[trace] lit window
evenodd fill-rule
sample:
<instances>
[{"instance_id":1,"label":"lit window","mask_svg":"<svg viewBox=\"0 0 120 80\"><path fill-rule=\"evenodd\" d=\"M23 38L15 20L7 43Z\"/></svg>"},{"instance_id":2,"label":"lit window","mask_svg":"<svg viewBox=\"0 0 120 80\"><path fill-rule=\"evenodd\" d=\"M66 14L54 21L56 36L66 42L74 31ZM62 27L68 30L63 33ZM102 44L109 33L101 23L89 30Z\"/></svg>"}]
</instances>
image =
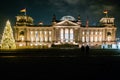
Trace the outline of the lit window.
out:
<instances>
[{"instance_id":1,"label":"lit window","mask_svg":"<svg viewBox=\"0 0 120 80\"><path fill-rule=\"evenodd\" d=\"M33 44L30 44L30 46L33 46Z\"/></svg>"},{"instance_id":2,"label":"lit window","mask_svg":"<svg viewBox=\"0 0 120 80\"><path fill-rule=\"evenodd\" d=\"M35 31L35 38L37 42L38 40L38 33L39 32Z\"/></svg>"},{"instance_id":3,"label":"lit window","mask_svg":"<svg viewBox=\"0 0 120 80\"><path fill-rule=\"evenodd\" d=\"M37 44L36 42L35 46L39 45Z\"/></svg>"},{"instance_id":4,"label":"lit window","mask_svg":"<svg viewBox=\"0 0 120 80\"><path fill-rule=\"evenodd\" d=\"M49 31L49 35L51 35L51 31Z\"/></svg>"},{"instance_id":5,"label":"lit window","mask_svg":"<svg viewBox=\"0 0 120 80\"><path fill-rule=\"evenodd\" d=\"M91 32L91 35L93 35L93 32Z\"/></svg>"},{"instance_id":6,"label":"lit window","mask_svg":"<svg viewBox=\"0 0 120 80\"><path fill-rule=\"evenodd\" d=\"M100 43L102 41L102 37L100 35L99 39Z\"/></svg>"},{"instance_id":7,"label":"lit window","mask_svg":"<svg viewBox=\"0 0 120 80\"><path fill-rule=\"evenodd\" d=\"M24 36L22 35L20 35L20 40L23 41L24 41Z\"/></svg>"},{"instance_id":8,"label":"lit window","mask_svg":"<svg viewBox=\"0 0 120 80\"><path fill-rule=\"evenodd\" d=\"M31 31L31 34L33 34L33 31Z\"/></svg>"},{"instance_id":9,"label":"lit window","mask_svg":"<svg viewBox=\"0 0 120 80\"><path fill-rule=\"evenodd\" d=\"M102 32L98 33L101 35L102 35Z\"/></svg>"},{"instance_id":10,"label":"lit window","mask_svg":"<svg viewBox=\"0 0 120 80\"><path fill-rule=\"evenodd\" d=\"M97 32L94 33L97 35Z\"/></svg>"},{"instance_id":11,"label":"lit window","mask_svg":"<svg viewBox=\"0 0 120 80\"><path fill-rule=\"evenodd\" d=\"M85 42L85 37L83 35L82 40L82 42Z\"/></svg>"},{"instance_id":12,"label":"lit window","mask_svg":"<svg viewBox=\"0 0 120 80\"><path fill-rule=\"evenodd\" d=\"M45 30L44 32L45 36L47 33Z\"/></svg>"},{"instance_id":13,"label":"lit window","mask_svg":"<svg viewBox=\"0 0 120 80\"><path fill-rule=\"evenodd\" d=\"M51 36L51 31L49 31L49 41L51 42L52 41Z\"/></svg>"},{"instance_id":14,"label":"lit window","mask_svg":"<svg viewBox=\"0 0 120 80\"><path fill-rule=\"evenodd\" d=\"M31 37L31 42L33 42L33 31L31 31L30 34L31 34L30 39Z\"/></svg>"},{"instance_id":15,"label":"lit window","mask_svg":"<svg viewBox=\"0 0 120 80\"><path fill-rule=\"evenodd\" d=\"M47 31L44 31L45 36L44 34L45 38L45 42L49 41L48 40L47 33Z\"/></svg>"},{"instance_id":16,"label":"lit window","mask_svg":"<svg viewBox=\"0 0 120 80\"><path fill-rule=\"evenodd\" d=\"M33 42L33 38L31 36L31 42Z\"/></svg>"},{"instance_id":17,"label":"lit window","mask_svg":"<svg viewBox=\"0 0 120 80\"><path fill-rule=\"evenodd\" d=\"M40 38L40 42L43 42L43 38Z\"/></svg>"},{"instance_id":18,"label":"lit window","mask_svg":"<svg viewBox=\"0 0 120 80\"><path fill-rule=\"evenodd\" d=\"M93 42L93 36L91 36L90 39L91 42Z\"/></svg>"},{"instance_id":19,"label":"lit window","mask_svg":"<svg viewBox=\"0 0 120 80\"><path fill-rule=\"evenodd\" d=\"M24 41L24 35L22 38L22 41Z\"/></svg>"},{"instance_id":20,"label":"lit window","mask_svg":"<svg viewBox=\"0 0 120 80\"><path fill-rule=\"evenodd\" d=\"M111 41L111 36L108 36L108 41Z\"/></svg>"},{"instance_id":21,"label":"lit window","mask_svg":"<svg viewBox=\"0 0 120 80\"><path fill-rule=\"evenodd\" d=\"M52 41L51 37L49 37L49 41Z\"/></svg>"},{"instance_id":22,"label":"lit window","mask_svg":"<svg viewBox=\"0 0 120 80\"><path fill-rule=\"evenodd\" d=\"M95 38L95 42L97 42L97 35Z\"/></svg>"},{"instance_id":23,"label":"lit window","mask_svg":"<svg viewBox=\"0 0 120 80\"><path fill-rule=\"evenodd\" d=\"M19 46L23 46L24 45L20 43Z\"/></svg>"},{"instance_id":24,"label":"lit window","mask_svg":"<svg viewBox=\"0 0 120 80\"><path fill-rule=\"evenodd\" d=\"M83 32L83 36L85 34L84 30Z\"/></svg>"}]
</instances>

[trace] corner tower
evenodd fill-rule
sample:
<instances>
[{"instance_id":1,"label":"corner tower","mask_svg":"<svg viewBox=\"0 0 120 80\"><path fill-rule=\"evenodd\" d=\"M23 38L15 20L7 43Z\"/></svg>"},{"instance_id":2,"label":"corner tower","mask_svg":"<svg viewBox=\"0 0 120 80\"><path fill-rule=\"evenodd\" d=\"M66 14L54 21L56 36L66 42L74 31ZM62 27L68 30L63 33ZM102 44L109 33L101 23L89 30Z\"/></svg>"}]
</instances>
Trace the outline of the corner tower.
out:
<instances>
[{"instance_id":1,"label":"corner tower","mask_svg":"<svg viewBox=\"0 0 120 80\"><path fill-rule=\"evenodd\" d=\"M105 31L104 36L104 42L107 44L114 44L116 39L116 31L117 29L114 23L115 18L113 17L103 17L102 19L101 17L100 23L102 27L103 25L104 29L104 33Z\"/></svg>"},{"instance_id":2,"label":"corner tower","mask_svg":"<svg viewBox=\"0 0 120 80\"><path fill-rule=\"evenodd\" d=\"M20 15L16 16L16 22L14 27L15 29L15 37L17 47L19 43L19 47L20 46L24 46L26 45L26 43L25 41L27 41L28 30L28 26L33 26L33 18L27 15ZM19 42L22 42L22 44L20 45Z\"/></svg>"}]
</instances>

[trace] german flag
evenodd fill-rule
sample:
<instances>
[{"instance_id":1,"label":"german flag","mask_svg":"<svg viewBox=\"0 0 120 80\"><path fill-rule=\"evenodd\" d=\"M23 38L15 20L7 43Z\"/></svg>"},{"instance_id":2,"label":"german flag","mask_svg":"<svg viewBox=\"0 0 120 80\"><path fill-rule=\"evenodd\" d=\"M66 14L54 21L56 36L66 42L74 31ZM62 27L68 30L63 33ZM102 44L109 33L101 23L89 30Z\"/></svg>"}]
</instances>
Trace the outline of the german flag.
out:
<instances>
[{"instance_id":1,"label":"german flag","mask_svg":"<svg viewBox=\"0 0 120 80\"><path fill-rule=\"evenodd\" d=\"M26 12L26 8L25 8L21 10L19 11L21 12Z\"/></svg>"},{"instance_id":2,"label":"german flag","mask_svg":"<svg viewBox=\"0 0 120 80\"><path fill-rule=\"evenodd\" d=\"M108 10L104 10L103 13L106 14L108 13Z\"/></svg>"}]
</instances>

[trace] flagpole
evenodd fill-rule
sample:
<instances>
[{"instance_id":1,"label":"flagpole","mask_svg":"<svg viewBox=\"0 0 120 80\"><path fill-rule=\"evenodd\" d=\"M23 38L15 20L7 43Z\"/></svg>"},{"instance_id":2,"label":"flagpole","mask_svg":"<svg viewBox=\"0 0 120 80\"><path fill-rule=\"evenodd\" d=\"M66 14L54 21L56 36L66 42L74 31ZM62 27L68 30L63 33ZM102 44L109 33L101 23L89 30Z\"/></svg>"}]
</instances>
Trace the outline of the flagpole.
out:
<instances>
[{"instance_id":1,"label":"flagpole","mask_svg":"<svg viewBox=\"0 0 120 80\"><path fill-rule=\"evenodd\" d=\"M104 10L103 12L105 15L105 17L108 17L108 10Z\"/></svg>"},{"instance_id":2,"label":"flagpole","mask_svg":"<svg viewBox=\"0 0 120 80\"><path fill-rule=\"evenodd\" d=\"M108 18L108 13L106 13L106 17Z\"/></svg>"},{"instance_id":3,"label":"flagpole","mask_svg":"<svg viewBox=\"0 0 120 80\"><path fill-rule=\"evenodd\" d=\"M25 17L27 14L26 15L27 12L26 7L25 9Z\"/></svg>"}]
</instances>

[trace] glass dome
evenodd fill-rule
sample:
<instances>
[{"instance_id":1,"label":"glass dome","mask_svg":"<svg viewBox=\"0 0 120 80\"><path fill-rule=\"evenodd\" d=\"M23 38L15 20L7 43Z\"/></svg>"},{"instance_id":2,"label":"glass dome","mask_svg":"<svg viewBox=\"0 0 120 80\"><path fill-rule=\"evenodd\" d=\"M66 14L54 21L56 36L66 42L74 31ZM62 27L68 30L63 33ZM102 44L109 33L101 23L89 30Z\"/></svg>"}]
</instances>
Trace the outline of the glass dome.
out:
<instances>
[{"instance_id":1,"label":"glass dome","mask_svg":"<svg viewBox=\"0 0 120 80\"><path fill-rule=\"evenodd\" d=\"M63 20L61 21L66 20L75 21L75 18L72 16L64 16L59 20Z\"/></svg>"}]
</instances>

